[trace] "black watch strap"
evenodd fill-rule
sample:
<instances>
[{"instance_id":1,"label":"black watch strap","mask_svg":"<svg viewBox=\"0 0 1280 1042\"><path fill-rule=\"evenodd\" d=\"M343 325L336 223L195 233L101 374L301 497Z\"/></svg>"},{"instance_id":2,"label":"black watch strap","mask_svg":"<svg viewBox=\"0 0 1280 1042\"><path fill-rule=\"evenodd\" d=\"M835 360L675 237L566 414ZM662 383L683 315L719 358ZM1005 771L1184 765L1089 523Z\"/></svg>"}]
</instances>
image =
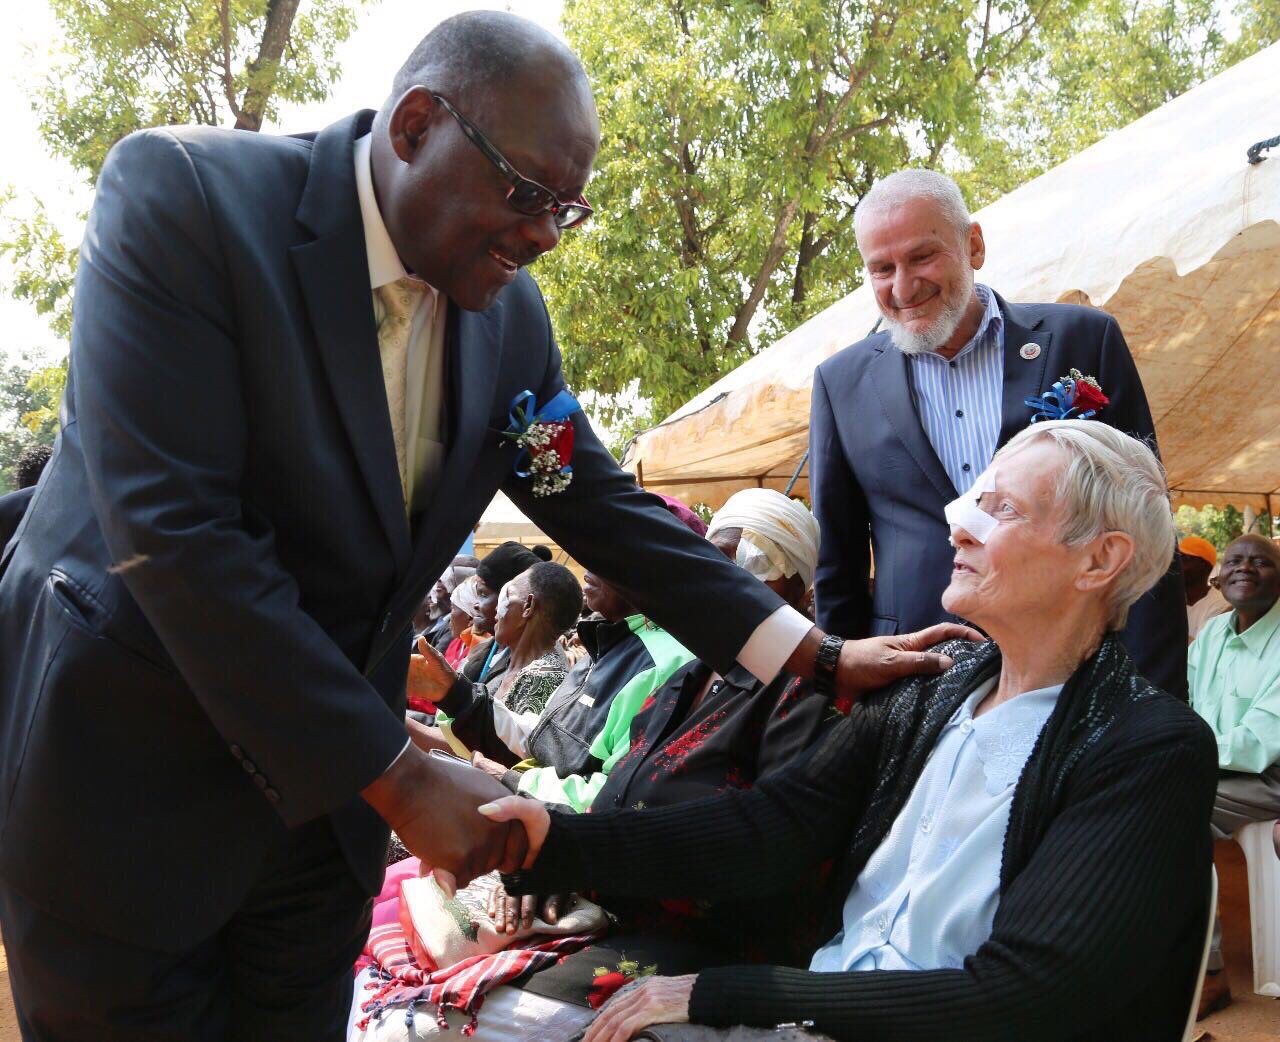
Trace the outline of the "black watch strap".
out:
<instances>
[{"instance_id":1,"label":"black watch strap","mask_svg":"<svg viewBox=\"0 0 1280 1042\"><path fill-rule=\"evenodd\" d=\"M837 667L844 639L828 633L823 639L817 652L814 669L814 683L817 692L826 695L835 694Z\"/></svg>"}]
</instances>

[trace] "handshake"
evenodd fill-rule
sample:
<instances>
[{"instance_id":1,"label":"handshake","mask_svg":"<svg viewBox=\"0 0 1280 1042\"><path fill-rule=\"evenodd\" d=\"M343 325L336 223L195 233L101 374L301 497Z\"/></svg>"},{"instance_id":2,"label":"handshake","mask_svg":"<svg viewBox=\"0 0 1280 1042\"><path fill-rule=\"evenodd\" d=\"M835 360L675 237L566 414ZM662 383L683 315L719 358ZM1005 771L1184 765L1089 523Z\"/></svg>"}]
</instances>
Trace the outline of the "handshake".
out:
<instances>
[{"instance_id":1,"label":"handshake","mask_svg":"<svg viewBox=\"0 0 1280 1042\"><path fill-rule=\"evenodd\" d=\"M436 881L447 893L494 869L509 873L532 867L551 826L548 812L541 803L516 796L488 774L446 751L425 751L421 746L431 744L418 730L421 726L410 720L412 743L388 770L360 793L389 824L408 850L434 871Z\"/></svg>"}]
</instances>

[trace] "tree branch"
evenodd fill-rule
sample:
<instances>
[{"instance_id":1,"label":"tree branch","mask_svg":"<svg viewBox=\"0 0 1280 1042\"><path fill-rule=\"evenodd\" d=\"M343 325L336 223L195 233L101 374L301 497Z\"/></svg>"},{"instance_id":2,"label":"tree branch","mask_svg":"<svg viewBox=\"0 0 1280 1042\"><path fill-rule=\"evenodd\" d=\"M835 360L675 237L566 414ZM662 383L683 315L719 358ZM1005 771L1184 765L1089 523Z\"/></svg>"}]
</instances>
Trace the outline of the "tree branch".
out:
<instances>
[{"instance_id":1,"label":"tree branch","mask_svg":"<svg viewBox=\"0 0 1280 1042\"><path fill-rule=\"evenodd\" d=\"M269 0L265 27L260 41L258 55L248 66L249 78L241 113L236 122L236 129L260 130L269 100L273 91L279 62L289 38L292 25L300 4L300 0Z\"/></svg>"}]
</instances>

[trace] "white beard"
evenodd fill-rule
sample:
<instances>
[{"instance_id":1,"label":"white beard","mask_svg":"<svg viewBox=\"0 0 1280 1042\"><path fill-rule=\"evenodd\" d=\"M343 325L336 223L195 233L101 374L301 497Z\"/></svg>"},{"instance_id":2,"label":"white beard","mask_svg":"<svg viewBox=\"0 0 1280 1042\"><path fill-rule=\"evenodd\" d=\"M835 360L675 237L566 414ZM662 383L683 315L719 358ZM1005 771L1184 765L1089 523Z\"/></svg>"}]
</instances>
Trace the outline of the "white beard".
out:
<instances>
[{"instance_id":1,"label":"white beard","mask_svg":"<svg viewBox=\"0 0 1280 1042\"><path fill-rule=\"evenodd\" d=\"M917 332L911 330L901 323L887 316L882 316L895 347L906 356L919 355L935 351L951 338L963 320L968 303L973 298L974 274L973 269L969 267L962 292L957 294L956 299L946 304L934 323L927 329Z\"/></svg>"}]
</instances>

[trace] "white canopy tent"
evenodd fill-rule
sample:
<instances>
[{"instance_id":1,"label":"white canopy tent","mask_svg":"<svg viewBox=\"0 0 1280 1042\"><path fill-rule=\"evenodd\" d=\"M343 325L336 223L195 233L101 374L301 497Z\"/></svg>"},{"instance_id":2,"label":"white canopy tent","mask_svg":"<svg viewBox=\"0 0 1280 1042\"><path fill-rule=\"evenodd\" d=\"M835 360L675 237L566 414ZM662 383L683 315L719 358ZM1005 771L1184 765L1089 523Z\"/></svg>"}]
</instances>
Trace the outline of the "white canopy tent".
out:
<instances>
[{"instance_id":1,"label":"white canopy tent","mask_svg":"<svg viewBox=\"0 0 1280 1042\"><path fill-rule=\"evenodd\" d=\"M1277 43L1137 121L975 214L985 233L988 260L978 277L1012 300L1088 303L1118 317L1144 380L1171 486L1179 503L1226 503L1280 513L1280 400L1269 381L1280 373L1280 150L1256 165L1245 160L1248 147L1280 132L1280 47ZM880 316L865 284L691 400L659 426L637 437L624 461L646 488L717 506L734 491L750 485L785 487L805 454L811 374L820 361L869 333ZM803 477L796 490L808 493Z\"/></svg>"}]
</instances>

